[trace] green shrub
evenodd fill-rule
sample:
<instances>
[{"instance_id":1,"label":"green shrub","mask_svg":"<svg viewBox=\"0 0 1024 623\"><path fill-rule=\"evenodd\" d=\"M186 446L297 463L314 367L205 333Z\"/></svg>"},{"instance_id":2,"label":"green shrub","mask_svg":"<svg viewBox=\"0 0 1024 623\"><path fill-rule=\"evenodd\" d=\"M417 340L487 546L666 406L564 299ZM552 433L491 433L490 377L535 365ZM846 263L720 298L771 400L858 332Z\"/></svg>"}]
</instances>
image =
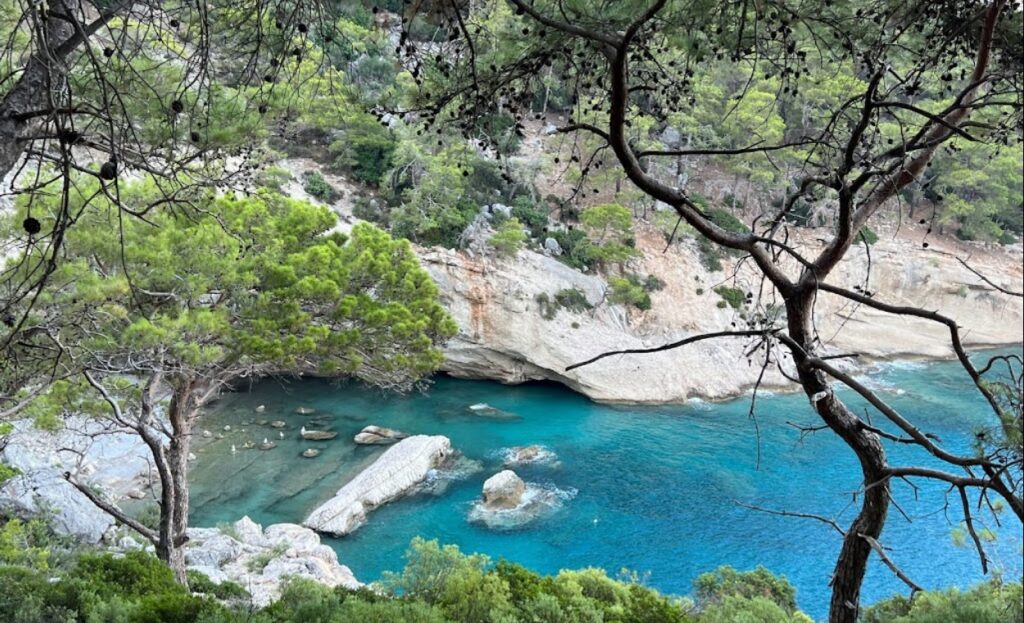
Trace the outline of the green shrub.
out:
<instances>
[{"instance_id":1,"label":"green shrub","mask_svg":"<svg viewBox=\"0 0 1024 623\"><path fill-rule=\"evenodd\" d=\"M522 226L517 218L512 217L498 226L497 230L489 239L490 244L501 257L510 257L515 255L522 247L527 238Z\"/></svg>"},{"instance_id":2,"label":"green shrub","mask_svg":"<svg viewBox=\"0 0 1024 623\"><path fill-rule=\"evenodd\" d=\"M635 249L635 241L632 237L632 215L629 209L619 204L603 204L587 208L580 217L581 223L588 233L591 243L590 255L593 260L604 265L621 263L639 254Z\"/></svg>"},{"instance_id":3,"label":"green shrub","mask_svg":"<svg viewBox=\"0 0 1024 623\"><path fill-rule=\"evenodd\" d=\"M696 595L699 607L704 608L724 602L728 597L753 598L763 598L776 605L787 613L796 611L795 589L784 576L776 576L762 566L756 567L753 571L741 572L730 566L723 566L712 572L701 574L695 581Z\"/></svg>"},{"instance_id":4,"label":"green shrub","mask_svg":"<svg viewBox=\"0 0 1024 623\"><path fill-rule=\"evenodd\" d=\"M59 587L50 582L48 575L28 568L0 565L0 584L3 588L0 592L0 620L9 623L38 623L50 621L76 621L74 603L68 604Z\"/></svg>"},{"instance_id":5,"label":"green shrub","mask_svg":"<svg viewBox=\"0 0 1024 623\"><path fill-rule=\"evenodd\" d=\"M211 595L221 600L240 599L244 599L250 596L249 592L243 588L240 584L230 581L224 581L219 584L215 583L204 574L194 570L187 570L187 576L190 590L196 593Z\"/></svg>"},{"instance_id":6,"label":"green shrub","mask_svg":"<svg viewBox=\"0 0 1024 623\"><path fill-rule=\"evenodd\" d=\"M97 594L106 596L117 595L132 597L139 597L167 592L174 593L186 593L185 589L176 583L169 567L151 554L143 552L136 551L127 553L120 557L115 557L110 554L87 554L80 556L72 573L72 577L86 584Z\"/></svg>"},{"instance_id":7,"label":"green shrub","mask_svg":"<svg viewBox=\"0 0 1024 623\"><path fill-rule=\"evenodd\" d=\"M283 191L283 186L294 179L291 173L287 170L283 168L275 166L268 166L261 171L257 177L258 184L263 187L267 188L279 193Z\"/></svg>"},{"instance_id":8,"label":"green shrub","mask_svg":"<svg viewBox=\"0 0 1024 623\"><path fill-rule=\"evenodd\" d=\"M331 203L335 200L337 195L334 189L318 171L308 171L303 174L304 180L304 189L309 195L318 199L326 203Z\"/></svg>"},{"instance_id":9,"label":"green shrub","mask_svg":"<svg viewBox=\"0 0 1024 623\"><path fill-rule=\"evenodd\" d=\"M139 510L136 516L136 519L145 526L151 529L156 529L159 527L160 511L158 504L148 504Z\"/></svg>"},{"instance_id":10,"label":"green shrub","mask_svg":"<svg viewBox=\"0 0 1024 623\"><path fill-rule=\"evenodd\" d=\"M542 292L535 295L535 300L538 304L541 315L545 320L553 320L557 315L559 307L556 301L555 301L546 293Z\"/></svg>"},{"instance_id":11,"label":"green shrub","mask_svg":"<svg viewBox=\"0 0 1024 623\"><path fill-rule=\"evenodd\" d=\"M748 226L746 225L727 210L720 208L709 208L706 212L710 220L721 228L734 233L746 233L750 231Z\"/></svg>"},{"instance_id":12,"label":"green shrub","mask_svg":"<svg viewBox=\"0 0 1024 623\"><path fill-rule=\"evenodd\" d=\"M44 570L49 567L50 551L47 546L45 534L48 530L44 522L38 519L25 522L15 518L8 521L0 526L0 565L15 565L28 567L34 569Z\"/></svg>"},{"instance_id":13,"label":"green shrub","mask_svg":"<svg viewBox=\"0 0 1024 623\"><path fill-rule=\"evenodd\" d=\"M727 286L721 286L714 288L715 292L720 295L725 303L729 306L735 309L741 309L746 303L746 295L744 291L738 288Z\"/></svg>"},{"instance_id":14,"label":"green shrub","mask_svg":"<svg viewBox=\"0 0 1024 623\"><path fill-rule=\"evenodd\" d=\"M642 287L648 292L660 291L666 286L665 282L655 275L649 273L644 280Z\"/></svg>"},{"instance_id":15,"label":"green shrub","mask_svg":"<svg viewBox=\"0 0 1024 623\"><path fill-rule=\"evenodd\" d=\"M386 214L380 207L377 201L365 196L359 196L354 199L352 206L352 213L354 217L367 221L377 223L382 223L386 221Z\"/></svg>"},{"instance_id":16,"label":"green shrub","mask_svg":"<svg viewBox=\"0 0 1024 623\"><path fill-rule=\"evenodd\" d=\"M744 597L729 595L714 605L702 611L699 619L700 623L813 623L812 619L801 613L788 612L770 599L763 597Z\"/></svg>"},{"instance_id":17,"label":"green shrub","mask_svg":"<svg viewBox=\"0 0 1024 623\"><path fill-rule=\"evenodd\" d=\"M997 578L973 587L966 591L955 589L920 593L912 600L898 595L864 609L862 623L944 623L956 621L967 623L1024 623L1024 612L1022 588L1021 583L1005 583Z\"/></svg>"},{"instance_id":18,"label":"green shrub","mask_svg":"<svg viewBox=\"0 0 1024 623\"><path fill-rule=\"evenodd\" d=\"M589 239L584 232L578 229L555 230L549 234L557 241L563 252L557 259L573 268L583 271L590 271L596 263L593 251L593 246Z\"/></svg>"},{"instance_id":19,"label":"green shrub","mask_svg":"<svg viewBox=\"0 0 1024 623\"><path fill-rule=\"evenodd\" d=\"M361 112L345 118L342 137L329 145L329 150L334 156L334 166L349 171L355 179L374 186L378 186L392 166L397 143L391 131L379 123L373 115Z\"/></svg>"},{"instance_id":20,"label":"green shrub","mask_svg":"<svg viewBox=\"0 0 1024 623\"><path fill-rule=\"evenodd\" d=\"M275 558L280 557L287 549L287 545L280 544L269 550L260 553L252 557L247 563L247 567L250 572L256 573L260 572Z\"/></svg>"},{"instance_id":21,"label":"green shrub","mask_svg":"<svg viewBox=\"0 0 1024 623\"><path fill-rule=\"evenodd\" d=\"M701 235L698 239L698 248L702 265L711 272L718 272L722 270L723 266L721 262L722 254L721 250L713 243Z\"/></svg>"},{"instance_id":22,"label":"green shrub","mask_svg":"<svg viewBox=\"0 0 1024 623\"><path fill-rule=\"evenodd\" d=\"M641 310L650 310L652 305L649 293L644 289L642 285L626 277L613 277L608 280L610 288L609 299L612 303L633 306Z\"/></svg>"},{"instance_id":23,"label":"green shrub","mask_svg":"<svg viewBox=\"0 0 1024 623\"><path fill-rule=\"evenodd\" d=\"M580 290L576 288L561 289L556 293L554 298L558 305L571 311L580 312L592 309L593 306L588 302L584 293Z\"/></svg>"},{"instance_id":24,"label":"green shrub","mask_svg":"<svg viewBox=\"0 0 1024 623\"><path fill-rule=\"evenodd\" d=\"M513 203L512 212L512 216L516 218L527 227L528 227L533 237L538 238L544 234L544 230L548 224L548 217L549 211L545 205L534 203L530 197L526 196L520 196Z\"/></svg>"},{"instance_id":25,"label":"green shrub","mask_svg":"<svg viewBox=\"0 0 1024 623\"><path fill-rule=\"evenodd\" d=\"M164 592L156 594L144 596L133 610L127 620L131 623L193 623L214 612L220 611L221 607L214 601L207 599L193 596L187 593Z\"/></svg>"}]
</instances>

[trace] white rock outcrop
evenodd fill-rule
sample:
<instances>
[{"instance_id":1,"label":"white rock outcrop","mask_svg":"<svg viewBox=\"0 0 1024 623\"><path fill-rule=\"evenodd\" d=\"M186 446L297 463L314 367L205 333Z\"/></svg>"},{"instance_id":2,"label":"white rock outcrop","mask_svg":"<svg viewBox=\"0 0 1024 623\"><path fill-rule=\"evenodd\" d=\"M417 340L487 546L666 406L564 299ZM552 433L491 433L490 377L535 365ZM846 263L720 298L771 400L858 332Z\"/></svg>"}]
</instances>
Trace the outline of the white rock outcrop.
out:
<instances>
[{"instance_id":1,"label":"white rock outcrop","mask_svg":"<svg viewBox=\"0 0 1024 623\"><path fill-rule=\"evenodd\" d=\"M446 250L418 248L421 263L437 283L443 303L459 325L459 333L445 346L443 370L456 377L490 379L508 383L542 380L556 381L597 401L652 404L677 403L696 397L718 399L737 395L754 386L760 372L759 362L744 355L750 340L731 338L708 340L657 353L615 356L567 372L566 367L607 351L653 347L698 334L746 327L740 311L729 307L713 289L722 284L756 294L762 291L761 279L750 262L737 266L733 258L726 258L724 272L711 272L703 266L696 242L678 243L666 253L663 234L639 225L636 245L643 255L629 263L628 271L657 276L666 286L651 294L653 309L643 312L607 302L608 283L598 275L584 274L544 254L523 250L511 262ZM1023 275L1020 248L980 248L949 240L933 240L928 250L920 248L923 234L905 226L899 234L877 227L880 238L867 254L862 246L853 247L828 281L847 288L863 287L866 275L878 299L898 305L916 305L952 316L963 327L962 336L969 347L1000 346L1024 342L1024 307L1021 300L997 293L957 262L956 256L970 257L971 265L1010 289L1020 290ZM816 323L825 352L859 352L864 361L914 357L939 358L952 357L947 327L927 320L894 316L826 294L818 301ZM553 318L545 318L536 297L570 289L579 291L594 309L579 311L560 308ZM814 230L794 230L790 243L812 258L822 247ZM794 387L783 375L769 368L761 388L790 389ZM766 288L761 303L778 307L782 298Z\"/></svg>"},{"instance_id":2,"label":"white rock outcrop","mask_svg":"<svg viewBox=\"0 0 1024 623\"><path fill-rule=\"evenodd\" d=\"M379 506L404 495L426 479L429 473L444 463L454 453L448 437L417 435L402 440L383 453L376 461L341 488L334 497L317 508L304 520L303 525L318 531L340 536L349 534L365 522L367 513Z\"/></svg>"},{"instance_id":3,"label":"white rock outcrop","mask_svg":"<svg viewBox=\"0 0 1024 623\"><path fill-rule=\"evenodd\" d=\"M57 532L75 537L87 543L98 543L115 525L115 521L63 478L68 471L79 481L97 487L108 500L115 502L127 498L143 498L149 482L149 451L136 434L119 431L108 422L74 416L65 421L61 430L55 433L34 428L30 420L20 420L13 423L14 427L0 456L1 461L17 469L20 473L0 486L0 508L9 513L27 517L48 514L52 526Z\"/></svg>"},{"instance_id":4,"label":"white rock outcrop","mask_svg":"<svg viewBox=\"0 0 1024 623\"><path fill-rule=\"evenodd\" d=\"M504 509L515 508L521 504L523 495L526 490L526 484L516 473L510 470L504 470L487 479L483 485L483 500L486 507L493 509Z\"/></svg>"},{"instance_id":5,"label":"white rock outcrop","mask_svg":"<svg viewBox=\"0 0 1024 623\"><path fill-rule=\"evenodd\" d=\"M343 586L354 589L362 586L348 567L340 564L335 551L330 547L321 543L320 538L313 530L294 524L274 524L264 529L246 516L230 526L223 528L193 528L188 531L190 540L186 547L186 563L189 568L203 573L216 583L231 581L238 583L250 593L254 605L260 608L279 598L282 582L289 577L301 577L308 578L330 587Z\"/></svg>"}]
</instances>

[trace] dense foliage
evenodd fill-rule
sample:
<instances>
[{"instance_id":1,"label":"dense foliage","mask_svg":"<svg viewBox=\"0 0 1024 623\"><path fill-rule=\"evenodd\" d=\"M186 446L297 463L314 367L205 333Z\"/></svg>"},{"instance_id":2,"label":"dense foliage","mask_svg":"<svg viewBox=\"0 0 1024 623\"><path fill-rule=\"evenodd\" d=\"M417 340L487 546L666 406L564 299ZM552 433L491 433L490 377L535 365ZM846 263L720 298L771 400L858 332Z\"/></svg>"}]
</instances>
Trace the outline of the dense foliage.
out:
<instances>
[{"instance_id":1,"label":"dense foliage","mask_svg":"<svg viewBox=\"0 0 1024 623\"><path fill-rule=\"evenodd\" d=\"M16 623L359 623L762 623L810 623L811 619L797 610L793 587L785 580L761 568L745 573L726 567L699 577L693 599L662 596L628 574L614 580L597 568L563 572L544 577L505 560L495 564L484 556L463 554L456 547L415 539L407 554L407 564L401 572L388 575L375 590L332 589L308 580L288 581L278 602L253 611L243 588L229 583L217 585L193 573L192 592L176 583L168 568L151 555L135 551L118 557L86 552L63 558L58 566L46 565L45 529L36 525L34 537L24 538L25 526L12 520L0 528L0 580L6 590L0 592L0 620ZM974 623L1021 623L1021 585L991 581L969 590L919 594L913 601L898 596L869 608L863 623L943 623L956 620ZM20 551L20 546L31 546L32 556Z\"/></svg>"}]
</instances>

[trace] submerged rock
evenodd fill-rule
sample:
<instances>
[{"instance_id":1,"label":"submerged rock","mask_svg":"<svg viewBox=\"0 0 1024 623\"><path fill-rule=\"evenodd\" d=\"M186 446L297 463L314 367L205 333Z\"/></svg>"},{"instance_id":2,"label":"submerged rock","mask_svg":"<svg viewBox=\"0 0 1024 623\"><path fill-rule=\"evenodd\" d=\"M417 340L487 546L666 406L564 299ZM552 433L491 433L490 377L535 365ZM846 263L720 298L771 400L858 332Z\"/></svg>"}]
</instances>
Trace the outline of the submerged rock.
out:
<instances>
[{"instance_id":1,"label":"submerged rock","mask_svg":"<svg viewBox=\"0 0 1024 623\"><path fill-rule=\"evenodd\" d=\"M344 586L353 590L362 586L348 567L340 564L333 549L321 543L318 535L314 531L295 524L276 524L263 528L245 517L229 526L220 529L194 528L187 531L190 538L185 551L187 567L206 574L215 584L227 581L236 582L251 593L253 605L264 608L279 597L282 583L289 577L305 577L330 587Z\"/></svg>"},{"instance_id":2,"label":"submerged rock","mask_svg":"<svg viewBox=\"0 0 1024 623\"><path fill-rule=\"evenodd\" d=\"M526 486L523 480L511 470L505 470L489 478L483 485L483 497L485 506L491 509L505 509L517 507L522 501L522 497L526 490Z\"/></svg>"},{"instance_id":3,"label":"submerged rock","mask_svg":"<svg viewBox=\"0 0 1024 623\"><path fill-rule=\"evenodd\" d=\"M468 406L468 410L473 416L482 418L500 420L509 420L520 419L517 415L494 407L486 403L477 403Z\"/></svg>"},{"instance_id":4,"label":"submerged rock","mask_svg":"<svg viewBox=\"0 0 1024 623\"><path fill-rule=\"evenodd\" d=\"M323 440L329 440L335 438L338 434L337 432L316 430L308 430L302 427L300 431L300 436L306 440L314 440L318 441Z\"/></svg>"},{"instance_id":5,"label":"submerged rock","mask_svg":"<svg viewBox=\"0 0 1024 623\"><path fill-rule=\"evenodd\" d=\"M514 446L501 451L504 465L509 466L514 466L536 464L552 463L556 461L557 457L555 453L549 449L541 445L530 445L528 446Z\"/></svg>"},{"instance_id":6,"label":"submerged rock","mask_svg":"<svg viewBox=\"0 0 1024 623\"><path fill-rule=\"evenodd\" d=\"M354 438L355 443L363 445L385 445L394 443L409 436L406 433L388 428L371 425L363 428Z\"/></svg>"},{"instance_id":7,"label":"submerged rock","mask_svg":"<svg viewBox=\"0 0 1024 623\"><path fill-rule=\"evenodd\" d=\"M456 450L440 467L429 470L424 480L414 488L413 493L424 493L437 496L443 495L451 483L466 479L470 476L483 471L483 465L480 461L468 458Z\"/></svg>"},{"instance_id":8,"label":"submerged rock","mask_svg":"<svg viewBox=\"0 0 1024 623\"><path fill-rule=\"evenodd\" d=\"M365 522L367 513L379 506L406 494L427 478L429 472L444 464L453 452L450 441L447 437L416 435L402 440L383 453L376 461L341 488L334 497L313 511L303 522L306 527L339 536L349 534Z\"/></svg>"}]
</instances>

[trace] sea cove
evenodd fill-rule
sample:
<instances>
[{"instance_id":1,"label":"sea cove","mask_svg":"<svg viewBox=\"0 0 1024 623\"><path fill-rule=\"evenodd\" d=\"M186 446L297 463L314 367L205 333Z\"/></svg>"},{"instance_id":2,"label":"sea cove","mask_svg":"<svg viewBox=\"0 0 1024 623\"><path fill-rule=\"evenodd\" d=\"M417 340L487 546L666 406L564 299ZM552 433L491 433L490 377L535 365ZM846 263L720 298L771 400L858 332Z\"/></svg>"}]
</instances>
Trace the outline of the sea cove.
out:
<instances>
[{"instance_id":1,"label":"sea cove","mask_svg":"<svg viewBox=\"0 0 1024 623\"><path fill-rule=\"evenodd\" d=\"M383 452L380 446L356 446L351 437L371 423L415 434L444 434L466 458L453 474L443 474L425 491L372 511L366 524L342 540L324 537L361 582L377 580L385 570L400 570L407 543L417 535L518 562L543 573L589 566L637 571L652 586L667 593L689 594L695 576L725 563L746 570L762 564L794 583L801 608L815 617L825 616L828 600L828 581L841 540L831 528L818 521L771 515L744 506L836 517L844 528L859 502L851 506L851 494L860 482L855 460L843 444L827 432L802 436L795 426L818 424L801 394L758 395L755 424L748 416L750 396L727 402L658 407L632 407L599 405L551 383L514 386L440 378L423 394L388 396L352 384L339 386L320 380L265 381L222 396L200 423L211 435L199 449L193 468L192 524L209 527L247 515L260 523L297 522ZM918 496L905 483L895 485L895 499L912 524L894 508L881 540L892 559L923 587L965 586L983 578L975 551L954 543L961 516L954 493L946 510L943 487L920 481ZM991 424L984 406L954 362L882 364L864 378L892 404L941 438L947 448L968 452L974 427ZM503 469L505 448L539 443L556 454L556 460L515 468L523 479L559 491L563 505L553 513L516 530L493 530L468 520L484 480ZM999 537L991 547L994 567L1013 577L1021 572L1021 539L1015 530L990 526ZM865 601L872 602L905 588L877 558L871 562L865 586ZM318 442L299 438L302 426L340 432L336 439ZM928 459L896 446L890 462L906 457L927 465ZM258 445L265 438L276 445L272 450L243 449L247 440ZM259 420L284 420L284 430L258 425ZM302 451L313 446L322 452L314 458L302 458ZM313 409L311 414L295 413L298 406ZM470 409L484 403L494 409Z\"/></svg>"}]
</instances>

